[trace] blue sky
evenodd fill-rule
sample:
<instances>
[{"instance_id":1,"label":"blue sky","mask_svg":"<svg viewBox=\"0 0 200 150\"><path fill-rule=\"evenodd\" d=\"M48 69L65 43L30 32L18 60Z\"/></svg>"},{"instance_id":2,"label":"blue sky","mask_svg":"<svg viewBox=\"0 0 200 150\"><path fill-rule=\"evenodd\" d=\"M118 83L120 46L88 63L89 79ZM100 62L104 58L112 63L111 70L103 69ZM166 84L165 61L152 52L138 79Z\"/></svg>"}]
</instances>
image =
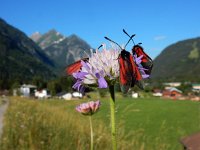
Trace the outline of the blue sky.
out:
<instances>
[{"instance_id":1,"label":"blue sky","mask_svg":"<svg viewBox=\"0 0 200 150\"><path fill-rule=\"evenodd\" d=\"M122 44L127 42L128 38L122 31L123 28L127 30L130 34L137 34L134 38L136 43L141 42L146 52L153 58L154 58L165 48L169 45L181 40L198 37L200 36L200 14L199 10L200 2L199 0L140 0L136 1L132 0L75 0L36 0L32 1L24 0L0 0L1 7L0 12L0 17L5 20L10 24L18 28L29 35L36 31L44 33L53 28L65 35L68 36L74 33L86 41L94 48L96 48L102 43L107 43L103 36L107 36L109 37L121 45ZM132 45L130 43L126 50L130 50Z\"/></svg>"}]
</instances>

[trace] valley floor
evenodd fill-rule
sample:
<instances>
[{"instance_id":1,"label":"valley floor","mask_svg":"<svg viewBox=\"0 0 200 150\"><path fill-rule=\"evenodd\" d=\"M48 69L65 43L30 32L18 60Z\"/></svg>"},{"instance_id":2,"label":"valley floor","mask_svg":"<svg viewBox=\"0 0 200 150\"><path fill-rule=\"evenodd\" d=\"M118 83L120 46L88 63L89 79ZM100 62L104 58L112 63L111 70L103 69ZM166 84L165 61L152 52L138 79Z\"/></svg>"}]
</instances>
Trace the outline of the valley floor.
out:
<instances>
[{"instance_id":1,"label":"valley floor","mask_svg":"<svg viewBox=\"0 0 200 150\"><path fill-rule=\"evenodd\" d=\"M90 145L90 131L88 123L88 117L76 112L75 107L79 104L89 100L76 100L72 101L56 100L34 100L16 97L11 97L10 104L5 114L5 123L0 145L0 149L4 150L11 149L32 149L53 150L58 149L75 150L89 149ZM120 97L116 99L116 115L118 147L119 150L128 150L132 149L141 150L181 150L182 146L180 140L184 137L200 131L200 102L184 101L177 101L155 98L140 98L136 99ZM101 106L99 111L91 117L92 118L94 129L94 138L95 150L99 150L103 149L107 150L111 149L110 122L109 115L110 117L109 102L108 97L101 99ZM98 98L93 98L90 100L95 100Z\"/></svg>"}]
</instances>

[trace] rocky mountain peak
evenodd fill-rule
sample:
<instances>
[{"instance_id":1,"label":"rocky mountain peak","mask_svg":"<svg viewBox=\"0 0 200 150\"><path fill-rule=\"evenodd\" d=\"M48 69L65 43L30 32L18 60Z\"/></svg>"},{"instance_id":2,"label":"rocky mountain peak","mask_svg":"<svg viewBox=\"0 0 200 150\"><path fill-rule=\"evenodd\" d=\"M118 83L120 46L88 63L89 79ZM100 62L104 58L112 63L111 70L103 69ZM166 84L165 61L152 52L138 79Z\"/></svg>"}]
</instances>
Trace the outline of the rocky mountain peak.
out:
<instances>
[{"instance_id":1,"label":"rocky mountain peak","mask_svg":"<svg viewBox=\"0 0 200 150\"><path fill-rule=\"evenodd\" d=\"M33 33L30 37L34 42L37 42L42 36L43 35L39 32L37 31Z\"/></svg>"},{"instance_id":2,"label":"rocky mountain peak","mask_svg":"<svg viewBox=\"0 0 200 150\"><path fill-rule=\"evenodd\" d=\"M54 29L49 30L47 33L46 33L41 36L36 40L35 41L33 37L32 39L32 35L30 38L36 42L42 49L44 49L50 46L55 43L58 43L64 39L65 39L65 36L64 36ZM38 35L37 33L36 35Z\"/></svg>"}]
</instances>

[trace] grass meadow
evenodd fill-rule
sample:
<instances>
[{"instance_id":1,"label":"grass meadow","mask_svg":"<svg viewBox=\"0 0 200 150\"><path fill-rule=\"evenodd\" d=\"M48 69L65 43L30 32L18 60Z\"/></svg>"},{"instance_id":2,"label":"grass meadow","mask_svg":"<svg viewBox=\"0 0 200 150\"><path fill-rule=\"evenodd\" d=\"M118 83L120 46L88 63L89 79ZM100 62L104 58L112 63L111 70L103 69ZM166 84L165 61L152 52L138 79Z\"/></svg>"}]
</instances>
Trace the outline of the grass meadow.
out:
<instances>
[{"instance_id":1,"label":"grass meadow","mask_svg":"<svg viewBox=\"0 0 200 150\"><path fill-rule=\"evenodd\" d=\"M0 150L11 150L15 149L24 150L28 149L33 150L88 150L90 146L90 137L89 118L75 111L75 106L88 100L63 101L65 100L34 100L16 97L10 97L10 104L5 115L3 133L0 143ZM116 101L117 145L119 150L181 150L182 146L180 143L180 139L193 133L200 131L200 102L184 101L177 101L154 98L138 98L140 99L124 98L119 95ZM110 114L108 97L101 99L101 107L99 111L92 116L94 131L94 142L95 150L111 150L110 122L109 120Z\"/></svg>"}]
</instances>

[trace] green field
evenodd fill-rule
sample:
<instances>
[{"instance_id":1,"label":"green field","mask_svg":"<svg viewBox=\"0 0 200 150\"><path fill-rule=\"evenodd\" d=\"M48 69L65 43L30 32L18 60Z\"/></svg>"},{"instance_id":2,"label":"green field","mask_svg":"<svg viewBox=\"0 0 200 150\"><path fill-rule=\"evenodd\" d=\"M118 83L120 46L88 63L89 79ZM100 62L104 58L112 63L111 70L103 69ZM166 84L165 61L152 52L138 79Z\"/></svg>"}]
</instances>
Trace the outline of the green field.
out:
<instances>
[{"instance_id":1,"label":"green field","mask_svg":"<svg viewBox=\"0 0 200 150\"><path fill-rule=\"evenodd\" d=\"M5 123L3 135L1 140L0 149L4 150L11 149L27 149L62 150L89 150L90 136L89 121L87 116L84 116L75 111L75 106L86 100L67 101L57 100L44 100L46 101L24 99L20 98L11 98L10 105L5 116ZM116 113L118 149L123 150L181 150L183 146L179 143L181 138L196 132L200 131L200 102L184 101L177 101L149 98L144 99L117 98L116 103ZM111 148L110 124L109 117L110 113L109 108L109 101L107 97L101 100L102 105L98 113L93 115L94 134L95 149L102 150L110 150Z\"/></svg>"}]
</instances>

